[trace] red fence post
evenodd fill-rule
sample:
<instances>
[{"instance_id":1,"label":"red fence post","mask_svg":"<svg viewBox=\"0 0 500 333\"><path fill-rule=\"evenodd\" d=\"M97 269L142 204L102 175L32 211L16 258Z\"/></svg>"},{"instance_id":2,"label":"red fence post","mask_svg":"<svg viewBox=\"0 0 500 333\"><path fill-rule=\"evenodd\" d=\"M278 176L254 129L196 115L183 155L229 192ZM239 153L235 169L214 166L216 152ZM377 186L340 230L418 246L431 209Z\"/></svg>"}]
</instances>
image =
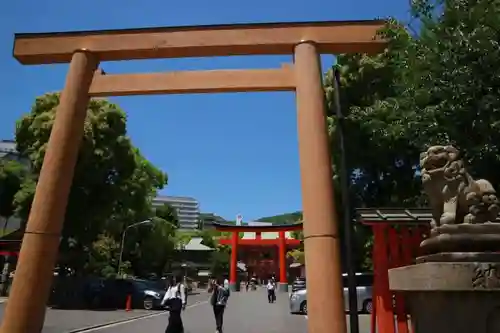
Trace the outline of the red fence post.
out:
<instances>
[{"instance_id":1,"label":"red fence post","mask_svg":"<svg viewBox=\"0 0 500 333\"><path fill-rule=\"evenodd\" d=\"M400 267L405 265L401 251L404 244L394 225L389 227L389 237L390 259L390 268ZM398 333L409 333L408 322L408 317L405 308L404 299L401 293L394 293L394 309L396 313L396 324ZM401 226L402 231L409 228L406 226Z\"/></svg>"},{"instance_id":2,"label":"red fence post","mask_svg":"<svg viewBox=\"0 0 500 333\"><path fill-rule=\"evenodd\" d=\"M392 294L389 288L388 273L389 265L388 246L389 248L387 233L388 225L384 223L373 225L374 237L374 259L375 257L374 268L375 300L377 312L377 320L378 332L383 333L396 333L395 328L394 315L392 303L393 303Z\"/></svg>"},{"instance_id":3,"label":"red fence post","mask_svg":"<svg viewBox=\"0 0 500 333\"><path fill-rule=\"evenodd\" d=\"M415 332L414 328L408 322L408 315L403 297L397 293L393 293L389 287L388 271L392 268L415 264L415 260L420 254L420 244L429 232L429 224L432 219L432 213L430 209L422 208L357 208L358 219L361 223L371 227L374 235L373 252L373 268L374 274L373 297L373 309L371 321L371 333L396 333L396 327L398 333L404 333Z\"/></svg>"}]
</instances>

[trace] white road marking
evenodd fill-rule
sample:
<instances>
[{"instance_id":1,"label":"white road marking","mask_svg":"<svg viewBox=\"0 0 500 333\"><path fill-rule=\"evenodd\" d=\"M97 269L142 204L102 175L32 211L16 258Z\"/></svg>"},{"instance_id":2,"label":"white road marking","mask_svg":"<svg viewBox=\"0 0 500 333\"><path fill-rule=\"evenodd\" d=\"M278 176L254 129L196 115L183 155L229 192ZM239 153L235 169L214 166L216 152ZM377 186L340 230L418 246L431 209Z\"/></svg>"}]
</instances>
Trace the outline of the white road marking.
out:
<instances>
[{"instance_id":1,"label":"white road marking","mask_svg":"<svg viewBox=\"0 0 500 333\"><path fill-rule=\"evenodd\" d=\"M118 326L141 320L146 319L157 317L160 316L165 315L169 312L163 311L165 312L162 312L137 318L133 318L131 319L109 324L102 326L85 330L78 331L79 333L83 333L94 332L101 330ZM200 305L208 303L208 299L207 301L200 301L196 303L186 307L186 310L193 308Z\"/></svg>"}]
</instances>

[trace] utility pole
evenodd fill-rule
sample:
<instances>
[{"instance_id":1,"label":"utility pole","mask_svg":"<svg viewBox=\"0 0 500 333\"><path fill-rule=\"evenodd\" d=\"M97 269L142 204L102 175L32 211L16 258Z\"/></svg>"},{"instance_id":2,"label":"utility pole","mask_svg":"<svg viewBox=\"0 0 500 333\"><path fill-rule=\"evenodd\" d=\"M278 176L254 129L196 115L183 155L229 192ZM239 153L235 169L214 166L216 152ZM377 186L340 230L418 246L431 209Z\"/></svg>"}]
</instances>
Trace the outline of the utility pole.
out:
<instances>
[{"instance_id":1,"label":"utility pole","mask_svg":"<svg viewBox=\"0 0 500 333\"><path fill-rule=\"evenodd\" d=\"M346 261L345 263L347 272L349 307L349 315L350 333L359 333L359 321L357 299L357 286L353 263L352 228L351 211L349 193L350 174L348 171L346 160L344 129L344 116L342 112L340 100L340 71L335 67L334 74L334 103L335 113L337 120L337 138L340 150L340 162L339 171L343 212L344 235L346 247L344 253Z\"/></svg>"}]
</instances>

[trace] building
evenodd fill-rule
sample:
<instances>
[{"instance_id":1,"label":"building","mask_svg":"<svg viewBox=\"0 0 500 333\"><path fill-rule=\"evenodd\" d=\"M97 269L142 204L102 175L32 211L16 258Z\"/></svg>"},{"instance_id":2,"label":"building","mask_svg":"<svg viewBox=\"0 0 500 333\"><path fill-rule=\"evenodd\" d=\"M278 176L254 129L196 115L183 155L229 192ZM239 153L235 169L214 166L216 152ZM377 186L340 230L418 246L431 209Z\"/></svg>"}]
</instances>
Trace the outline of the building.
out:
<instances>
[{"instance_id":1,"label":"building","mask_svg":"<svg viewBox=\"0 0 500 333\"><path fill-rule=\"evenodd\" d=\"M0 140L0 158L3 159L15 159L19 155L16 149L16 145L14 141L6 140Z\"/></svg>"},{"instance_id":2,"label":"building","mask_svg":"<svg viewBox=\"0 0 500 333\"><path fill-rule=\"evenodd\" d=\"M222 223L227 222L225 219L213 213L200 213L200 223L199 228L204 230L209 229L214 229L214 223Z\"/></svg>"},{"instance_id":3,"label":"building","mask_svg":"<svg viewBox=\"0 0 500 333\"><path fill-rule=\"evenodd\" d=\"M5 160L14 160L29 166L29 164L30 164L28 159L21 156L17 150L15 141L9 140L0 140L0 159Z\"/></svg>"},{"instance_id":4,"label":"building","mask_svg":"<svg viewBox=\"0 0 500 333\"><path fill-rule=\"evenodd\" d=\"M153 207L158 207L167 204L174 208L177 214L180 229L198 229L200 217L199 204L196 199L189 197L165 196L158 196L153 199Z\"/></svg>"}]
</instances>

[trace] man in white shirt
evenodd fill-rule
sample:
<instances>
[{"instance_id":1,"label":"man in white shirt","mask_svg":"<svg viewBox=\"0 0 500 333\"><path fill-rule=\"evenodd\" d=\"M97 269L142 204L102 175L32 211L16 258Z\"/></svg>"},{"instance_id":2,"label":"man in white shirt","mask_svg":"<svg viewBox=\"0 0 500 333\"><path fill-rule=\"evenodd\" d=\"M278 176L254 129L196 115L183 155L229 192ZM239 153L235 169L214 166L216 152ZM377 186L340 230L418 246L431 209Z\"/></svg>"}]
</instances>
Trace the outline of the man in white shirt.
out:
<instances>
[{"instance_id":1,"label":"man in white shirt","mask_svg":"<svg viewBox=\"0 0 500 333\"><path fill-rule=\"evenodd\" d=\"M268 299L269 303L273 303L275 300L275 285L272 280L268 280L267 286L266 286L268 294Z\"/></svg>"}]
</instances>

